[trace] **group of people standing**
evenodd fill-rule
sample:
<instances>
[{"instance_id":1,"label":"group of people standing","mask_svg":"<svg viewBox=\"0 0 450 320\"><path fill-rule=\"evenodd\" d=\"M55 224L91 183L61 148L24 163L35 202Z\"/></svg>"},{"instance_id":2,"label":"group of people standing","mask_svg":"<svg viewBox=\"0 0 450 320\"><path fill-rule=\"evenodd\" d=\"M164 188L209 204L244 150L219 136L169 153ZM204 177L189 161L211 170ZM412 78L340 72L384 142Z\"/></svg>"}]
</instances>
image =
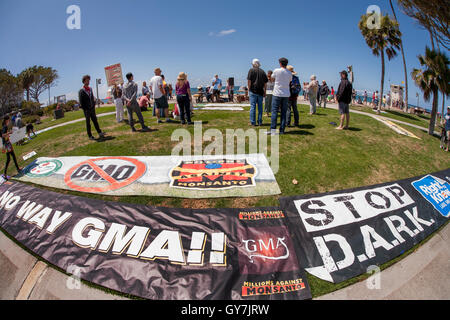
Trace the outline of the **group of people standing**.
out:
<instances>
[{"instance_id":1,"label":"group of people standing","mask_svg":"<svg viewBox=\"0 0 450 320\"><path fill-rule=\"evenodd\" d=\"M299 78L294 70L294 66L288 65L288 59L284 58L279 58L279 67L273 71L264 72L258 59L253 59L251 68L248 73L247 79L249 91L250 109L250 123L253 127L262 125L263 105L263 99L265 98L264 112L271 117L271 129L268 133L273 135L278 134L276 130L279 112L281 120L279 134L285 134L286 127L299 126L299 115L297 103L298 97L302 89ZM330 90L325 80L320 86L315 75L311 75L309 83L305 84L303 89L307 92L310 103L310 115L316 114L317 110L317 103L325 108L330 93L334 94L334 89ZM339 103L339 109L341 116L341 122L338 130L348 129L349 119L349 106L351 99L353 89L351 84L348 80L348 74L344 70L341 74L341 82L336 96ZM291 125L292 115L294 116L294 126ZM257 109L259 114L256 116Z\"/></svg>"}]
</instances>

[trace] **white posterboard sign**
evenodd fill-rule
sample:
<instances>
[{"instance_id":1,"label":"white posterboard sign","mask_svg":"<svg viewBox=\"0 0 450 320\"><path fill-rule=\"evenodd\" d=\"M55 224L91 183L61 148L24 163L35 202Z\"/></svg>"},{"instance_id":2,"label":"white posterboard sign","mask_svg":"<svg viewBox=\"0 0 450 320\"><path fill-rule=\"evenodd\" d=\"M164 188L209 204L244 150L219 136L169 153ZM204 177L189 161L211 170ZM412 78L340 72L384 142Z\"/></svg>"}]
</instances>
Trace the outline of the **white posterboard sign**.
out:
<instances>
[{"instance_id":1,"label":"white posterboard sign","mask_svg":"<svg viewBox=\"0 0 450 320\"><path fill-rule=\"evenodd\" d=\"M121 63L105 67L105 73L107 81L107 85L110 86L114 86L115 84L119 85L124 83L122 72Z\"/></svg>"}]
</instances>

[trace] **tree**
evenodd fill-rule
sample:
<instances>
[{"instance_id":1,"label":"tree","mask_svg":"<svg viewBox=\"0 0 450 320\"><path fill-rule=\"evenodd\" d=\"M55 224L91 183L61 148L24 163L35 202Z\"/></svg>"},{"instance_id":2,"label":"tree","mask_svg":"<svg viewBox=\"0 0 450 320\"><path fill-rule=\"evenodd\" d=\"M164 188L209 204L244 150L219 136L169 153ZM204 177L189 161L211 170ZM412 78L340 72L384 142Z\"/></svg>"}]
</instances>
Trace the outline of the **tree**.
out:
<instances>
[{"instance_id":1,"label":"tree","mask_svg":"<svg viewBox=\"0 0 450 320\"><path fill-rule=\"evenodd\" d=\"M402 55L404 69L405 81L405 111L408 111L408 74L407 70L406 61L403 44L403 43L402 39L400 42L400 46ZM397 22L398 24L398 21L395 10L393 5L392 0L389 0L389 1L394 18Z\"/></svg>"},{"instance_id":2,"label":"tree","mask_svg":"<svg viewBox=\"0 0 450 320\"><path fill-rule=\"evenodd\" d=\"M26 92L27 101L30 101L30 88L34 80L34 73L33 68L28 68L24 70L18 75L18 76L21 86Z\"/></svg>"},{"instance_id":3,"label":"tree","mask_svg":"<svg viewBox=\"0 0 450 320\"><path fill-rule=\"evenodd\" d=\"M56 80L58 77L57 71L49 67L35 66L31 68L34 75L33 81L30 87L30 94L33 99L39 102L39 96L47 89L56 85Z\"/></svg>"},{"instance_id":4,"label":"tree","mask_svg":"<svg viewBox=\"0 0 450 320\"><path fill-rule=\"evenodd\" d=\"M438 98L439 90L448 96L450 92L449 80L450 81L449 59L446 54L439 51L433 50L426 46L425 55L418 55L419 62L423 69L413 69L411 75L416 84L421 90L423 92L424 100L429 101L432 95L433 97L432 110L428 134L433 135L435 126L438 103Z\"/></svg>"},{"instance_id":5,"label":"tree","mask_svg":"<svg viewBox=\"0 0 450 320\"><path fill-rule=\"evenodd\" d=\"M430 37L433 51L435 49L435 42L438 47L441 45L448 50L450 49L450 6L447 0L398 0L399 5L401 6L405 14L414 19L430 33Z\"/></svg>"},{"instance_id":6,"label":"tree","mask_svg":"<svg viewBox=\"0 0 450 320\"><path fill-rule=\"evenodd\" d=\"M0 100L1 114L3 115L11 110L11 106L17 104L20 96L23 95L19 81L16 77L11 74L8 70L4 69L0 69Z\"/></svg>"},{"instance_id":7,"label":"tree","mask_svg":"<svg viewBox=\"0 0 450 320\"><path fill-rule=\"evenodd\" d=\"M385 54L389 60L390 60L397 56L397 52L400 48L401 38L401 31L400 33L398 22L390 19L388 15L380 15L379 19L379 23L377 26L369 25L372 18L372 14L367 14L362 16L359 22L359 28L368 46L372 49L372 53L376 56L381 56L381 63L382 67L381 76L380 98L377 113L379 114L381 110L382 100L384 87L385 67Z\"/></svg>"}]
</instances>

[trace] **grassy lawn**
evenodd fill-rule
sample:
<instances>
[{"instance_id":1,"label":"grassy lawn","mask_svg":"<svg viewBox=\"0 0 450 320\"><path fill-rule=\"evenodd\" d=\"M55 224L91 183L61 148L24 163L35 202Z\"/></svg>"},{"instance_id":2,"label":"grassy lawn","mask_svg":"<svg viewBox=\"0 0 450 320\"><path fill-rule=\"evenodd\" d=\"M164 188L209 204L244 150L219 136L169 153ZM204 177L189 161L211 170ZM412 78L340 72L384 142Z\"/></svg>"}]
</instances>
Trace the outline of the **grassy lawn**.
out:
<instances>
[{"instance_id":1,"label":"grassy lawn","mask_svg":"<svg viewBox=\"0 0 450 320\"><path fill-rule=\"evenodd\" d=\"M320 109L318 115L309 116L309 106L300 105L300 128L287 128L287 134L280 137L279 171L275 175L282 192L281 196L299 195L325 192L369 185L401 179L445 169L450 166L450 155L439 149L439 140L418 129L408 127L407 129L423 140L418 140L397 134L385 125L367 116L355 114L351 114L350 131L337 131L329 122L338 122L338 111L331 109ZM87 139L84 122L80 122L43 133L23 146L14 147L21 166L26 165L21 156L34 150L41 156L57 157L62 156L131 156L170 155L172 148L179 142L171 140L172 131L182 126L178 124L156 124L156 118L151 117L151 112L143 113L147 125L158 130L148 133L132 133L127 124L116 124L114 115L99 118L100 127L113 139L102 142L93 142ZM78 193L69 191L40 187L59 192L106 200L170 207L189 207L193 208L222 207L279 206L278 196L272 196L248 198L192 199L138 196L117 197ZM194 121L203 121L203 131L213 128L219 129L223 134L227 128L249 128L248 109L243 112L215 111L195 111ZM366 276L358 277L337 285L328 283L308 274L308 278L314 298L361 280ZM408 122L426 123L424 119L411 115L412 120L402 115L388 114L397 119L402 118ZM65 122L82 116L81 111L66 114ZM261 129L269 129L270 118L263 116L264 125ZM15 174L15 167L10 164L9 173ZM108 112L114 109L106 107L100 111ZM194 126L186 127L193 134ZM390 262L380 267L385 268L394 262ZM292 183L293 179L298 180L297 186ZM3 171L4 159L1 165ZM205 141L204 146L210 143Z\"/></svg>"},{"instance_id":2,"label":"grassy lawn","mask_svg":"<svg viewBox=\"0 0 450 320\"><path fill-rule=\"evenodd\" d=\"M65 112L64 116L65 117L60 119L54 120L53 116L49 117L41 117L41 124L37 125L35 125L35 131L41 130L46 128L49 127L74 120L80 119L84 119L84 115L82 110L81 109L77 111ZM104 106L106 107L101 107L96 109L97 114L99 114L111 112L115 111L115 107L113 106Z\"/></svg>"},{"instance_id":3,"label":"grassy lawn","mask_svg":"<svg viewBox=\"0 0 450 320\"><path fill-rule=\"evenodd\" d=\"M385 110L386 113L381 113L381 116L388 118L405 122L424 127L424 128L428 128L430 119L430 115L420 115L420 116L397 111L393 110ZM351 109L360 111L375 115L377 114L372 108L367 106L351 105ZM407 129L409 128L404 128Z\"/></svg>"}]
</instances>

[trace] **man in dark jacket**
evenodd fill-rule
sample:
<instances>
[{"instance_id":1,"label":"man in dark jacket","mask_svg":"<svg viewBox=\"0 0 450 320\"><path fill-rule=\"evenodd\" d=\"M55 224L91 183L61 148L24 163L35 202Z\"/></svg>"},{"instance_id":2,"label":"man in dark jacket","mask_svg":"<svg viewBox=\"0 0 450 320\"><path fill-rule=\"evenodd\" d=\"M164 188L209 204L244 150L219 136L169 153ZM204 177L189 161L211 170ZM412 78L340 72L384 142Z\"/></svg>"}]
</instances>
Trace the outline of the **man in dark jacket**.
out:
<instances>
[{"instance_id":1,"label":"man in dark jacket","mask_svg":"<svg viewBox=\"0 0 450 320\"><path fill-rule=\"evenodd\" d=\"M341 116L340 119L340 126L335 129L342 130L348 129L350 116L349 113L349 105L352 99L352 92L353 88L351 83L348 79L348 75L345 70L340 73L341 77L341 81L336 96L338 101L339 107L339 112ZM345 120L345 126L343 125Z\"/></svg>"},{"instance_id":2,"label":"man in dark jacket","mask_svg":"<svg viewBox=\"0 0 450 320\"><path fill-rule=\"evenodd\" d=\"M86 75L82 78L83 86L79 91L79 102L82 109L83 109L86 120L86 126L87 132L89 139L94 140L96 139L92 135L91 130L91 126L90 121L92 120L96 130L101 138L103 138L105 134L100 129L96 115L95 108L96 101L93 94L93 89L89 87L90 79L90 75Z\"/></svg>"},{"instance_id":3,"label":"man in dark jacket","mask_svg":"<svg viewBox=\"0 0 450 320\"><path fill-rule=\"evenodd\" d=\"M320 88L320 94L321 98L319 104L319 109L321 106L323 101L324 105L323 108L326 108L328 97L328 96L330 93L331 92L325 80L322 81L322 85Z\"/></svg>"}]
</instances>

